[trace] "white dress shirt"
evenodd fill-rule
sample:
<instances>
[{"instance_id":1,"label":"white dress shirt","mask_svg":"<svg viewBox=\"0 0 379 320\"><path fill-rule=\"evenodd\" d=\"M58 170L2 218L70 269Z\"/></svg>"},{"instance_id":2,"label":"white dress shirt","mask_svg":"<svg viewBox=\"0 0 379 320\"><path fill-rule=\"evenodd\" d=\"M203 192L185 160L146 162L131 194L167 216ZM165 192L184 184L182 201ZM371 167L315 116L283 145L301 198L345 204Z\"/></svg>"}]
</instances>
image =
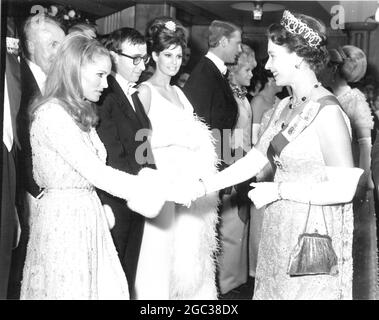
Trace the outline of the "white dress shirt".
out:
<instances>
[{"instance_id":1,"label":"white dress shirt","mask_svg":"<svg viewBox=\"0 0 379 320\"><path fill-rule=\"evenodd\" d=\"M45 74L40 67L31 61L30 60L26 60L30 69L33 74L33 75L42 94L44 93L45 83L46 79L46 75Z\"/></svg>"},{"instance_id":2,"label":"white dress shirt","mask_svg":"<svg viewBox=\"0 0 379 320\"><path fill-rule=\"evenodd\" d=\"M227 68L223 60L222 60L217 56L213 53L209 51L208 51L205 57L211 60L216 66L223 75L225 75L227 71Z\"/></svg>"},{"instance_id":3,"label":"white dress shirt","mask_svg":"<svg viewBox=\"0 0 379 320\"><path fill-rule=\"evenodd\" d=\"M135 107L131 96L133 93L137 91L138 90L134 88L135 84L135 83L127 81L126 79L119 74L117 73L112 72L112 74L122 89L124 93L128 99L132 106L135 112Z\"/></svg>"},{"instance_id":4,"label":"white dress shirt","mask_svg":"<svg viewBox=\"0 0 379 320\"><path fill-rule=\"evenodd\" d=\"M10 104L9 100L8 91L7 79L8 78L4 77L4 100L3 131L3 141L9 153L11 151L13 143L14 138L13 135L13 131L11 117Z\"/></svg>"}]
</instances>

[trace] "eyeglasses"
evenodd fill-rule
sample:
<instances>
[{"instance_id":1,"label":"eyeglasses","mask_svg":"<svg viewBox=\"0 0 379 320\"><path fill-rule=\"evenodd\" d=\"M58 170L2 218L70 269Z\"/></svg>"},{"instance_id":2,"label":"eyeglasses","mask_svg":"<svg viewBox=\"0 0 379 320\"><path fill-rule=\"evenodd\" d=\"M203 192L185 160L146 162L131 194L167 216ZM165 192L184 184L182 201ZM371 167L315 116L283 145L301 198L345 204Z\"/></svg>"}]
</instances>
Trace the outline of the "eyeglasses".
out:
<instances>
[{"instance_id":1,"label":"eyeglasses","mask_svg":"<svg viewBox=\"0 0 379 320\"><path fill-rule=\"evenodd\" d=\"M149 55L141 56L130 56L121 52L117 52L117 54L127 57L133 60L133 64L136 65L137 65L142 61L146 64L150 61L150 57Z\"/></svg>"}]
</instances>

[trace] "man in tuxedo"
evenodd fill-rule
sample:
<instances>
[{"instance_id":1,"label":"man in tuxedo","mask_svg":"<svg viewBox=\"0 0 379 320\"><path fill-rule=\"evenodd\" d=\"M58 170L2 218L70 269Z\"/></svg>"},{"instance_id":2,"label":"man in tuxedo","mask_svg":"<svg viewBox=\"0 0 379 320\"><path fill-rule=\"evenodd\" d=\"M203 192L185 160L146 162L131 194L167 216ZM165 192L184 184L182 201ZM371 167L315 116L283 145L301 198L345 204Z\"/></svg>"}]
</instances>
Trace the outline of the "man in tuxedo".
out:
<instances>
[{"instance_id":1,"label":"man in tuxedo","mask_svg":"<svg viewBox=\"0 0 379 320\"><path fill-rule=\"evenodd\" d=\"M19 291L28 238L29 228L28 221L30 216L35 209L38 199L43 196L43 191L34 181L32 169L32 154L29 131L30 121L29 113L30 107L35 98L43 93L47 73L60 45L64 38L65 34L59 23L47 15L39 14L27 18L23 26L21 41L22 51L23 55L20 62L21 88L21 99L19 111L17 117L17 132L20 144L20 149L17 156L17 205L20 216L21 230L21 237L19 247L15 250L12 264L13 281L15 281L14 288L16 291L11 294L11 298L17 298Z\"/></svg>"},{"instance_id":2,"label":"man in tuxedo","mask_svg":"<svg viewBox=\"0 0 379 320\"><path fill-rule=\"evenodd\" d=\"M105 46L110 52L112 59L112 73L108 77L108 87L104 92L98 104L99 124L97 128L97 132L107 151L107 165L130 174L137 174L145 165L155 169L146 133L151 129L150 122L138 97L138 92L134 87L149 60L145 39L137 30L130 28L122 28L111 33L105 41ZM128 208L125 201L98 189L98 193L102 203L111 206L116 222L111 230L112 237L129 284L130 296L134 298L134 284L144 226L144 217ZM139 151L142 144L148 145L147 160Z\"/></svg>"},{"instance_id":3,"label":"man in tuxedo","mask_svg":"<svg viewBox=\"0 0 379 320\"><path fill-rule=\"evenodd\" d=\"M19 228L18 217L15 205L16 185L16 173L15 160L16 148L18 141L16 131L16 117L20 103L20 74L19 63L16 55L6 52L5 59L4 95L3 124L2 167L2 189L0 219L0 299L6 299L7 297L9 279L11 266L12 250L17 244L19 232Z\"/></svg>"},{"instance_id":4,"label":"man in tuxedo","mask_svg":"<svg viewBox=\"0 0 379 320\"><path fill-rule=\"evenodd\" d=\"M197 115L204 119L211 129L216 140L216 146L219 157L222 162L221 169L225 167L228 163L231 148L229 142L230 132L236 124L238 112L238 107L227 79L227 68L224 63L234 63L241 51L241 29L233 24L229 22L214 20L209 27L208 43L209 49L207 53L199 62L195 67L185 85L183 90L189 100L192 104Z\"/></svg>"}]
</instances>

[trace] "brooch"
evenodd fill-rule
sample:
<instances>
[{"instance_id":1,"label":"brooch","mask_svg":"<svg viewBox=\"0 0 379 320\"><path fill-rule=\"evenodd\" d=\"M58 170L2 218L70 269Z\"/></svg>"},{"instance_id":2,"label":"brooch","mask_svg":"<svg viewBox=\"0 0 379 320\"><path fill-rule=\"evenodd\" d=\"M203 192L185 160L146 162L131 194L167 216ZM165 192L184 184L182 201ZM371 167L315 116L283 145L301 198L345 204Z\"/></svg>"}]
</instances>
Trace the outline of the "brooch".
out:
<instances>
[{"instance_id":1,"label":"brooch","mask_svg":"<svg viewBox=\"0 0 379 320\"><path fill-rule=\"evenodd\" d=\"M280 156L275 156L277 155L273 156L273 161L277 168L281 169L282 171L283 167L283 163L282 163L280 158L278 157Z\"/></svg>"}]
</instances>

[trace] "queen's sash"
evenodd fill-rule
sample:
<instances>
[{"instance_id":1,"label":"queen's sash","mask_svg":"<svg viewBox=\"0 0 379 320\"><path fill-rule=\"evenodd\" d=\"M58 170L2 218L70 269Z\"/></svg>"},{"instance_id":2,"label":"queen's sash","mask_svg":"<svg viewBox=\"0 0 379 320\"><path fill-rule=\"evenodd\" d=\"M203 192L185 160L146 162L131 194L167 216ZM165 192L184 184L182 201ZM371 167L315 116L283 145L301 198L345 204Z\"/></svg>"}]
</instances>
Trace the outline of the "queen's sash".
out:
<instances>
[{"instance_id":1,"label":"queen's sash","mask_svg":"<svg viewBox=\"0 0 379 320\"><path fill-rule=\"evenodd\" d=\"M313 121L316 117L319 112L324 106L329 105L340 105L336 97L332 95L327 96L323 97L316 101L309 101L304 108L302 112L295 116L293 120L276 135L274 137L270 143L269 147L267 151L267 156L269 160L275 173L276 168L281 168L282 164L280 160L280 155L282 151L286 146L297 138Z\"/></svg>"}]
</instances>

